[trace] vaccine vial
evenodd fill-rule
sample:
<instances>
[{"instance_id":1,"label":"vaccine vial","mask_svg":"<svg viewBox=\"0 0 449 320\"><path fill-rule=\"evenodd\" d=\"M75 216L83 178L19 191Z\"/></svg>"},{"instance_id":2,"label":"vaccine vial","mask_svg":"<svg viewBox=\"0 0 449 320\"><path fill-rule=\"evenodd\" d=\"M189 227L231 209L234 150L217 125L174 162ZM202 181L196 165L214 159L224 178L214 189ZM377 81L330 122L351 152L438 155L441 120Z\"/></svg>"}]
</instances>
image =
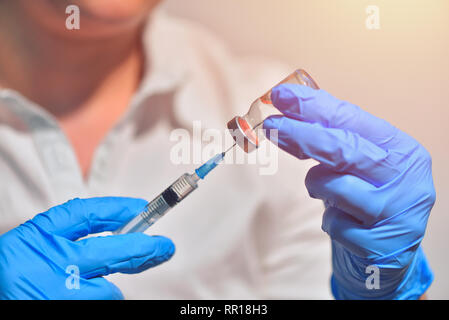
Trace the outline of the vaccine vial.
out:
<instances>
[{"instance_id":1,"label":"vaccine vial","mask_svg":"<svg viewBox=\"0 0 449 320\"><path fill-rule=\"evenodd\" d=\"M237 145L243 149L247 154L258 148L265 137L262 128L263 121L270 116L282 114L273 105L271 99L271 89L252 103L248 113L243 116L237 116L228 122L227 126ZM280 84L288 83L308 86L314 89L319 89L319 87L307 72L301 69L298 69L292 73L279 83Z\"/></svg>"}]
</instances>

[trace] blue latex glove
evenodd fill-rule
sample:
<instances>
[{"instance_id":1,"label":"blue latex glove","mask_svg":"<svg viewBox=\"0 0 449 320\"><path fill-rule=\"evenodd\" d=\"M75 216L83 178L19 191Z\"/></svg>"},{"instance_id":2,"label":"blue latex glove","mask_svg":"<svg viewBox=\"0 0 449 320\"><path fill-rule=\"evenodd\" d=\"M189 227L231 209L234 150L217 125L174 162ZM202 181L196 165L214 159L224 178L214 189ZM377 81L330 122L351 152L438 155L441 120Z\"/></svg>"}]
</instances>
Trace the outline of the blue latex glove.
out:
<instances>
[{"instance_id":1,"label":"blue latex glove","mask_svg":"<svg viewBox=\"0 0 449 320\"><path fill-rule=\"evenodd\" d=\"M331 236L333 272L331 283L333 294L338 299L417 299L424 293L434 279L420 245L435 198L431 167L431 158L428 152L414 139L385 121L374 116L347 102L339 100L322 90L314 90L305 86L284 84L274 88L271 95L274 105L285 115L271 117L264 121L264 129L278 129L278 146L299 159L313 158L321 163L307 172L306 185L311 197L323 200L326 205L321 228ZM378 267L379 281L376 286L376 270L369 266Z\"/></svg>"},{"instance_id":2,"label":"blue latex glove","mask_svg":"<svg viewBox=\"0 0 449 320\"><path fill-rule=\"evenodd\" d=\"M174 254L174 245L169 239L158 236L148 236L142 233L93 237L74 241L91 233L115 230L131 219L143 209L147 202L141 199L107 197L107 198L76 199L52 208L46 212L39 214L32 219L0 236L0 299L124 299L121 291L113 284L102 277L115 272L128 273L137 273L159 264L169 259Z\"/></svg>"}]
</instances>

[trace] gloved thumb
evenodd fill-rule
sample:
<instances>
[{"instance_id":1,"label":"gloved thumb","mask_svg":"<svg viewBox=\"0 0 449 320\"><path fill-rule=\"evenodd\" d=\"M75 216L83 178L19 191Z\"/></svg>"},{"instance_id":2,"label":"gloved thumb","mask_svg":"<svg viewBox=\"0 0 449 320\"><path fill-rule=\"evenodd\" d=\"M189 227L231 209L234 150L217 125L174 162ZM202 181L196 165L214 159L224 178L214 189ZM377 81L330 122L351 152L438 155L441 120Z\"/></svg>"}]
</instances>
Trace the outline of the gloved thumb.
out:
<instances>
[{"instance_id":1,"label":"gloved thumb","mask_svg":"<svg viewBox=\"0 0 449 320\"><path fill-rule=\"evenodd\" d=\"M114 235L103 237L96 237L84 239L73 243L73 254L68 254L68 257L74 257L70 264L78 265L81 277L86 279L110 274L118 272L131 274L138 273L162 263L170 259L175 251L175 247L173 243L170 239L160 236L149 236L142 233L130 233L132 234Z\"/></svg>"}]
</instances>

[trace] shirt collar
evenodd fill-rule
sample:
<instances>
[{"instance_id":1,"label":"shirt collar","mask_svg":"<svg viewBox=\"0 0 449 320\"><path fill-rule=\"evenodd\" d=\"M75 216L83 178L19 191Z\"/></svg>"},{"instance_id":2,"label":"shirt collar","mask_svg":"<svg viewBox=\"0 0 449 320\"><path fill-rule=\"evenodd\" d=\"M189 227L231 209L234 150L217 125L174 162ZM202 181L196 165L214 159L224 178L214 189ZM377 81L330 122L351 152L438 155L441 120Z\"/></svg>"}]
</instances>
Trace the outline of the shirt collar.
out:
<instances>
[{"instance_id":1,"label":"shirt collar","mask_svg":"<svg viewBox=\"0 0 449 320\"><path fill-rule=\"evenodd\" d=\"M179 45L177 39L172 34L170 25L168 21L169 19L163 9L157 7L147 21L144 28L142 42L144 50L145 62L143 77L139 87L131 101L129 110L126 113L121 122L124 122L134 115L137 110L142 107L144 100L155 94L162 93L174 93L186 83L189 76L188 68L179 57Z\"/></svg>"},{"instance_id":2,"label":"shirt collar","mask_svg":"<svg viewBox=\"0 0 449 320\"><path fill-rule=\"evenodd\" d=\"M146 65L145 63L144 77L141 83L140 88L137 93L143 92L144 93L153 92L170 91L182 85L186 80L188 76L188 70L185 63L179 57L180 52L179 43L174 37L170 29L169 19L164 11L157 7L147 21L143 34L143 42Z\"/></svg>"}]
</instances>

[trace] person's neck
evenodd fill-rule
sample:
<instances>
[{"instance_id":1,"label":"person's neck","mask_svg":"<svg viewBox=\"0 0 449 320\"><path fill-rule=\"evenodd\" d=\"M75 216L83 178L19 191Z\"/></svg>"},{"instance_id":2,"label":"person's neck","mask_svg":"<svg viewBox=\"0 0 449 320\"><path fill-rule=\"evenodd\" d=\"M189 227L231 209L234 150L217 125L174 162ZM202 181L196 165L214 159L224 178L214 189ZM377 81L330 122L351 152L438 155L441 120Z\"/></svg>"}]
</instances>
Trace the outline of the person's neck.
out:
<instances>
[{"instance_id":1,"label":"person's neck","mask_svg":"<svg viewBox=\"0 0 449 320\"><path fill-rule=\"evenodd\" d=\"M95 150L106 134L118 121L128 106L134 93L138 87L144 66L144 61L141 45L141 32L140 28L126 34L122 34L100 40L83 40L72 37L65 37L40 29L23 19L11 18L2 19L2 12L0 12L0 87L6 87L15 90L53 114L72 145L77 156L83 175L87 176Z\"/></svg>"},{"instance_id":2,"label":"person's neck","mask_svg":"<svg viewBox=\"0 0 449 320\"><path fill-rule=\"evenodd\" d=\"M30 22L25 22L21 20L16 21L12 18L0 23L0 38L2 42L2 49L0 53L0 85L16 90L31 100L37 103L54 115L59 119L63 119L73 113L87 112L92 113L85 108L93 109L101 106L94 101L103 100L99 97L120 91L122 101L126 99L125 95L131 96L139 83L144 62L141 50L141 32L140 28L128 33L102 39L95 40L91 39L85 40L53 34L46 30L40 30ZM6 34L5 30L14 30ZM7 28L1 24L8 24Z\"/></svg>"}]
</instances>

